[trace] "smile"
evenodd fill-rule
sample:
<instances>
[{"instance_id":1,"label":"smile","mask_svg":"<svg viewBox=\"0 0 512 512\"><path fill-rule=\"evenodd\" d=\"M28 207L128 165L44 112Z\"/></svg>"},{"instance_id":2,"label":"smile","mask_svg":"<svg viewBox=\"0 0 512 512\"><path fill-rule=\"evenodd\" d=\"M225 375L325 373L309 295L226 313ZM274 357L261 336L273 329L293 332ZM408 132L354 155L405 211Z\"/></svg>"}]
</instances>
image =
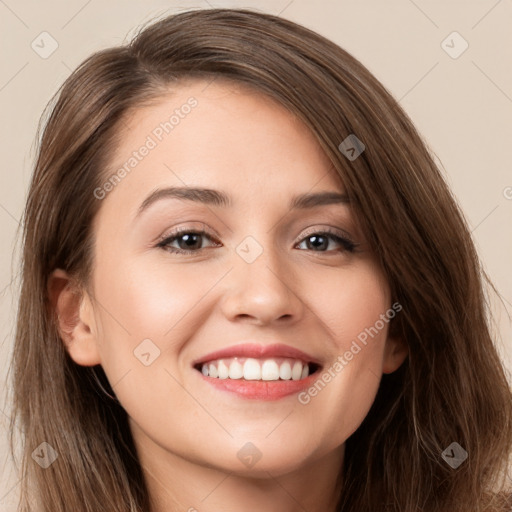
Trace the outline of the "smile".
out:
<instances>
[{"instance_id":1,"label":"smile","mask_svg":"<svg viewBox=\"0 0 512 512\"><path fill-rule=\"evenodd\" d=\"M230 358L214 360L196 365L196 369L200 371L204 376L219 379L228 379L235 380L242 379L248 381L256 381L301 380L306 378L317 370L319 366L314 363L309 363L293 358L247 358L234 357Z\"/></svg>"},{"instance_id":2,"label":"smile","mask_svg":"<svg viewBox=\"0 0 512 512\"><path fill-rule=\"evenodd\" d=\"M222 392L226 392L244 399L261 400L277 400L298 393L312 384L322 366L321 361L313 356L302 351L291 345L281 344L262 345L252 342L246 343L242 342L210 353L193 361L192 366L203 382Z\"/></svg>"}]
</instances>

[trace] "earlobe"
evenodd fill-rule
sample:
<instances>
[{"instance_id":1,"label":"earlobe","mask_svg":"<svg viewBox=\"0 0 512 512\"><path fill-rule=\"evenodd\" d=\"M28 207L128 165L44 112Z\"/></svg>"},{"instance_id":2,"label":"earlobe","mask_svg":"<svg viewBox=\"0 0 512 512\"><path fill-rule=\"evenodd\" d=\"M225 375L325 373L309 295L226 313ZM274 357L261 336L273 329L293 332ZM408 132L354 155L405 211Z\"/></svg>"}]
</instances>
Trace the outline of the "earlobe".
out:
<instances>
[{"instance_id":1,"label":"earlobe","mask_svg":"<svg viewBox=\"0 0 512 512\"><path fill-rule=\"evenodd\" d=\"M93 366L101 363L95 332L92 305L86 294L82 292L68 273L60 269L56 269L51 274L47 282L48 295L52 312L56 322L56 327L70 357L78 364L84 366Z\"/></svg>"},{"instance_id":2,"label":"earlobe","mask_svg":"<svg viewBox=\"0 0 512 512\"><path fill-rule=\"evenodd\" d=\"M392 373L400 367L408 355L408 346L403 340L396 338L388 338L386 341L383 363L382 372L387 374Z\"/></svg>"}]
</instances>

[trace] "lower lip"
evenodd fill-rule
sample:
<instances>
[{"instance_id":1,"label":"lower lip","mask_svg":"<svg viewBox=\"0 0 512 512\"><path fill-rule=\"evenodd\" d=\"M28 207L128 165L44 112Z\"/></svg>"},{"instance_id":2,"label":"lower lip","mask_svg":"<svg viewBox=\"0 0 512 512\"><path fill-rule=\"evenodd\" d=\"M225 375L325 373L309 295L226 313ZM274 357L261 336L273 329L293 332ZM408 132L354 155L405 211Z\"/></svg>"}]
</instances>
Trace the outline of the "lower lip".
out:
<instances>
[{"instance_id":1,"label":"lower lip","mask_svg":"<svg viewBox=\"0 0 512 512\"><path fill-rule=\"evenodd\" d=\"M317 378L318 371L303 379L299 380L283 380L265 381L257 380L253 381L241 379L223 379L207 377L198 371L199 375L204 381L218 389L232 393L246 399L267 400L277 400L299 392L305 388L309 387Z\"/></svg>"}]
</instances>

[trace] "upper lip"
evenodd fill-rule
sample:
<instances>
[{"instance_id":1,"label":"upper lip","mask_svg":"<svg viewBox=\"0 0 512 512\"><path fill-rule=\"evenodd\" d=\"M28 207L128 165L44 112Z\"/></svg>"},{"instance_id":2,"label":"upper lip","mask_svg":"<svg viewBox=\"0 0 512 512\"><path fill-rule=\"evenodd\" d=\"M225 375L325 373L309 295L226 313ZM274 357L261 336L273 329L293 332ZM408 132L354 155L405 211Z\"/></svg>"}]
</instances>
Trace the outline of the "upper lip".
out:
<instances>
[{"instance_id":1,"label":"upper lip","mask_svg":"<svg viewBox=\"0 0 512 512\"><path fill-rule=\"evenodd\" d=\"M264 358L281 357L297 359L301 360L306 363L313 363L321 366L320 360L294 347L284 344L279 344L263 345L255 343L241 343L216 351L212 352L194 361L193 366L203 363L224 358L235 357Z\"/></svg>"}]
</instances>

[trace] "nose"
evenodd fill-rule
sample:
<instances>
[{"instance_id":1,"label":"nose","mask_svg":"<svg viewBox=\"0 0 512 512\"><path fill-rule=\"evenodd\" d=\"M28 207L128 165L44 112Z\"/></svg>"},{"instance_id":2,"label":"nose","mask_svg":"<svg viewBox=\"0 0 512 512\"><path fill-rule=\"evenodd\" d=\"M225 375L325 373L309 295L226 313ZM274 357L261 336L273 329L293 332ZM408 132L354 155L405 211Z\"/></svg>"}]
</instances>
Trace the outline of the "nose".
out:
<instances>
[{"instance_id":1,"label":"nose","mask_svg":"<svg viewBox=\"0 0 512 512\"><path fill-rule=\"evenodd\" d=\"M224 281L224 291L221 306L223 314L231 321L242 321L256 325L270 325L277 322L289 326L302 318L305 305L300 297L300 291L296 289L298 280L285 255L278 255L276 251L265 248L260 256L253 263L248 263L235 252L234 257L234 267Z\"/></svg>"}]
</instances>

